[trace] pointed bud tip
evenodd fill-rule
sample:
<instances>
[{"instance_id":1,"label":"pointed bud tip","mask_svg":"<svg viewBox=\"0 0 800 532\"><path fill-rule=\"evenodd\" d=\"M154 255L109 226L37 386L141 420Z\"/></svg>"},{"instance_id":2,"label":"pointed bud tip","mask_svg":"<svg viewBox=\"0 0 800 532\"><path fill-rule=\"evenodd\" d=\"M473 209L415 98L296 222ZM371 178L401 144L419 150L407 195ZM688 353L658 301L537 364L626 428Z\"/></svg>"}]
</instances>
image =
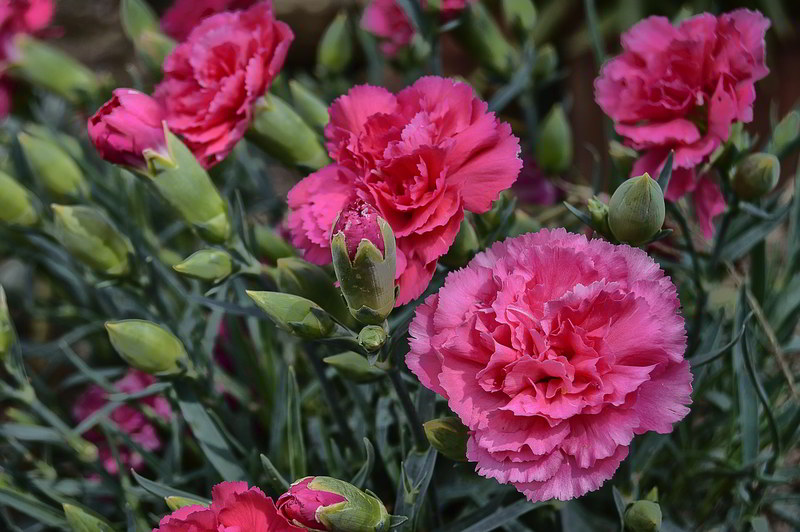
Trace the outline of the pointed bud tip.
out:
<instances>
[{"instance_id":1,"label":"pointed bud tip","mask_svg":"<svg viewBox=\"0 0 800 532\"><path fill-rule=\"evenodd\" d=\"M362 240L367 240L377 247L382 255L385 251L385 247L378 220L380 216L377 210L360 198L352 201L343 208L333 228L333 235L342 232L345 236L345 242L350 260L354 260Z\"/></svg>"}]
</instances>

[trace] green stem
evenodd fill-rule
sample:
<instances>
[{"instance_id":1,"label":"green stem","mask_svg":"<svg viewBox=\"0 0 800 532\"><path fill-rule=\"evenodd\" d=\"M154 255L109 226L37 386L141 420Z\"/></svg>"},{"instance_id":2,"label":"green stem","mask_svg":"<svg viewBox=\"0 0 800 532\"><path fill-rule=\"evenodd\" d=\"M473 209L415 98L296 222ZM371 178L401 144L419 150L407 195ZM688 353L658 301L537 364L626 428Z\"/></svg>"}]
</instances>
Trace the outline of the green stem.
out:
<instances>
[{"instance_id":1,"label":"green stem","mask_svg":"<svg viewBox=\"0 0 800 532\"><path fill-rule=\"evenodd\" d=\"M397 368L393 368L388 371L389 377L402 406L408 422L411 427L416 447L421 450L428 448L428 442L421 422L411 399L410 394L403 380L399 370Z\"/></svg>"}]
</instances>

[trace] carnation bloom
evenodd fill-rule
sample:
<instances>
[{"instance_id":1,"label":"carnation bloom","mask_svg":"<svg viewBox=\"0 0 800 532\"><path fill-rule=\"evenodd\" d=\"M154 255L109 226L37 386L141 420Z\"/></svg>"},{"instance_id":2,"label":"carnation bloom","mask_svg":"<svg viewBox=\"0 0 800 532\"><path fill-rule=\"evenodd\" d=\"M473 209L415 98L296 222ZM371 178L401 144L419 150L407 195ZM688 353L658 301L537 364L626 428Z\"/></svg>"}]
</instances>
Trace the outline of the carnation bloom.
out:
<instances>
[{"instance_id":1,"label":"carnation bloom","mask_svg":"<svg viewBox=\"0 0 800 532\"><path fill-rule=\"evenodd\" d=\"M154 532L299 532L304 532L305 529L292 525L278 512L272 499L268 497L257 487L248 487L247 482L234 482L228 481L215 485L212 489L212 501L210 506L195 505L185 506L162 518Z\"/></svg>"},{"instance_id":2,"label":"carnation bloom","mask_svg":"<svg viewBox=\"0 0 800 532\"><path fill-rule=\"evenodd\" d=\"M320 264L330 263L330 232L337 214L351 199L358 197L375 207L392 228L397 241L397 305L405 304L421 294L432 278L439 257L446 253L458 232L465 209L478 213L487 211L500 192L510 187L520 171L519 142L508 124L501 122L487 110L487 104L475 97L469 85L438 77L424 77L396 95L383 88L365 85L355 87L334 102L329 110L331 120L325 131L329 154L336 162L307 177L289 192L288 199L292 211L288 221L294 245L304 250L307 260Z\"/></svg>"},{"instance_id":3,"label":"carnation bloom","mask_svg":"<svg viewBox=\"0 0 800 532\"><path fill-rule=\"evenodd\" d=\"M405 362L423 385L448 399L449 406L470 430L466 458L477 463L478 474L505 483L511 483L531 501L575 498L599 487L618 469L634 436L650 431L666 433L689 412L692 377L684 357L685 333L675 286L643 250L592 239L560 229L540 231L504 241L477 255L466 268L449 274L443 287L418 308L410 329L410 349Z\"/></svg>"},{"instance_id":4,"label":"carnation bloom","mask_svg":"<svg viewBox=\"0 0 800 532\"><path fill-rule=\"evenodd\" d=\"M205 167L210 167L224 159L246 132L252 120L252 107L256 100L263 96L282 67L289 47L294 37L288 25L275 19L270 1L262 1L244 11L226 12L208 17L192 30L186 41L178 45L164 62L164 79L157 87L153 96L163 104L170 130L182 136L186 144Z\"/></svg>"},{"instance_id":5,"label":"carnation bloom","mask_svg":"<svg viewBox=\"0 0 800 532\"><path fill-rule=\"evenodd\" d=\"M215 14L225 11L248 8L259 0L175 0L171 6L165 13L161 20L161 27L165 33L178 41L184 41L193 28L206 18Z\"/></svg>"},{"instance_id":6,"label":"carnation bloom","mask_svg":"<svg viewBox=\"0 0 800 532\"><path fill-rule=\"evenodd\" d=\"M154 451L160 449L162 444L155 427L142 412L140 407L147 407L157 416L165 420L171 417L172 412L166 399L159 395L151 395L136 401L140 408L137 408L130 404L122 404L110 412L109 418L117 427L145 450ZM73 405L73 415L78 422L84 420L108 404L108 393L98 385L90 385ZM143 390L157 381L152 375L131 368L123 378L113 385L118 392L129 394ZM117 463L104 437L100 431L92 429L84 436L98 446L100 459L109 474L116 474L118 470ZM122 444L118 449L120 460L124 466L139 469L143 464L143 456Z\"/></svg>"},{"instance_id":7,"label":"carnation bloom","mask_svg":"<svg viewBox=\"0 0 800 532\"><path fill-rule=\"evenodd\" d=\"M149 96L131 89L115 89L111 99L102 106L88 121L88 133L100 156L109 162L132 167L145 167L146 163L143 153L144 150L166 151L166 141L163 126L163 110L160 104Z\"/></svg>"},{"instance_id":8,"label":"carnation bloom","mask_svg":"<svg viewBox=\"0 0 800 532\"><path fill-rule=\"evenodd\" d=\"M654 16L641 21L622 36L623 53L606 63L595 83L595 97L598 104L616 123L616 131L626 139L627 144L640 151L641 156L632 169L632 176L648 173L658 175L670 150L674 150L673 173L665 198L674 201L701 186L700 198L695 198L695 207L706 236L713 234L712 217L724 209L724 200L715 183L696 179L695 168L728 138L733 121L749 122L753 119L754 83L769 73L765 63L765 33L771 23L759 12L739 9L716 17L708 13L689 18L675 28L665 17Z\"/></svg>"}]
</instances>

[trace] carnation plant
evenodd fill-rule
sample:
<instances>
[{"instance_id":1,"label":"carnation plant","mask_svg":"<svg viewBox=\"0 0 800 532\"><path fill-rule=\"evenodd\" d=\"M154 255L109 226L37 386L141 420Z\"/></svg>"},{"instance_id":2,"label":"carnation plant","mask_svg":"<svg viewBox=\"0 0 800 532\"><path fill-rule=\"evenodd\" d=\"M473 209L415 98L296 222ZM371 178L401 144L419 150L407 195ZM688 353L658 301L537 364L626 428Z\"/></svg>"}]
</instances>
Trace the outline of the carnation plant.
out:
<instances>
[{"instance_id":1,"label":"carnation plant","mask_svg":"<svg viewBox=\"0 0 800 532\"><path fill-rule=\"evenodd\" d=\"M798 366L800 306L800 180L796 179L800 112L778 105L761 124L762 81L783 74L769 51L791 43L791 3L763 2L765 11L701 2L659 7L584 3L582 12L556 1L374 0L331 15L310 62L291 54L306 29L267 0L175 0L164 13L142 0L120 2L120 25L133 50L127 80L117 80L60 51L52 0L0 0L0 151L0 524L8 531L301 532L385 532L790 530L800 527ZM583 52L593 54L594 104L603 117L603 140L579 147L577 101L565 90Z\"/></svg>"}]
</instances>

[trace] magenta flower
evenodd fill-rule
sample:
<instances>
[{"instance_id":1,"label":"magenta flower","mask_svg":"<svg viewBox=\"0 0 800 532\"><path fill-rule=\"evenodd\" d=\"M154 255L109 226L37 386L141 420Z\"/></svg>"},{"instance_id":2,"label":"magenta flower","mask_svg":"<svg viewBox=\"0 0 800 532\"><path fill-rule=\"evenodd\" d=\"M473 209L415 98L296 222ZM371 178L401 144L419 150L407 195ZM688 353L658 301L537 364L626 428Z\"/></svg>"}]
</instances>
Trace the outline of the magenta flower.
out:
<instances>
[{"instance_id":1,"label":"magenta flower","mask_svg":"<svg viewBox=\"0 0 800 532\"><path fill-rule=\"evenodd\" d=\"M131 89L114 89L112 98L101 107L88 121L88 131L90 139L102 158L112 163L137 168L143 168L147 165L142 151L149 149L159 152L166 152L166 142L163 124L164 113L160 104L150 96Z\"/></svg>"},{"instance_id":2,"label":"magenta flower","mask_svg":"<svg viewBox=\"0 0 800 532\"><path fill-rule=\"evenodd\" d=\"M374 207L360 199L355 199L343 208L333 228L333 235L341 231L345 234L345 243L350 261L354 260L361 241L365 239L369 241L383 254L385 250L384 239L378 223L379 213Z\"/></svg>"},{"instance_id":3,"label":"magenta flower","mask_svg":"<svg viewBox=\"0 0 800 532\"><path fill-rule=\"evenodd\" d=\"M221 12L248 8L259 0L175 0L171 6L165 13L161 20L161 28L168 35L180 42L185 40L193 29L204 19Z\"/></svg>"},{"instance_id":4,"label":"magenta flower","mask_svg":"<svg viewBox=\"0 0 800 532\"><path fill-rule=\"evenodd\" d=\"M222 161L244 135L252 120L252 107L256 100L263 96L282 67L294 35L288 25L275 19L270 1L262 1L244 11L224 12L208 17L192 30L186 41L178 45L166 59L164 65L164 79L156 88L154 96L164 107L169 129L180 135L202 165L208 168Z\"/></svg>"},{"instance_id":5,"label":"magenta flower","mask_svg":"<svg viewBox=\"0 0 800 532\"><path fill-rule=\"evenodd\" d=\"M439 257L446 253L458 232L465 209L478 213L487 211L500 192L510 187L520 171L519 142L508 124L501 122L487 110L487 104L475 97L469 85L438 77L424 77L396 95L383 88L365 85L355 87L334 102L329 109L331 120L325 131L329 154L336 162L307 177L289 192L288 201L292 211L288 221L294 245L304 250L306 259L319 264L330 263L330 231L337 214L355 196L373 206L392 228L397 241L397 305L402 305L419 296L431 280Z\"/></svg>"},{"instance_id":6,"label":"magenta flower","mask_svg":"<svg viewBox=\"0 0 800 532\"><path fill-rule=\"evenodd\" d=\"M144 449L148 451L155 451L161 448L162 444L155 427L140 410L129 404L122 404L114 409L109 416L110 420L123 432ZM108 393L98 385L90 385L73 405L73 416L79 422L84 420L108 404ZM138 370L130 369L125 376L113 385L118 392L129 394L143 390L156 382L154 377ZM97 445L100 459L105 469L111 474L116 474L118 470L117 464L107 443L105 438L100 431L93 429L84 434L86 438ZM172 414L169 404L163 396L152 395L138 400L138 404L151 409L154 414L168 421ZM140 469L143 464L143 458L139 453L121 444L118 448L121 461L126 467Z\"/></svg>"},{"instance_id":7,"label":"magenta flower","mask_svg":"<svg viewBox=\"0 0 800 532\"><path fill-rule=\"evenodd\" d=\"M339 503L346 502L346 498L336 493L312 489L309 487L309 483L314 480L314 477L306 477L295 483L290 487L289 491L280 496L277 501L277 507L280 513L291 522L305 527L310 530L318 530L325 531L330 529L317 519L317 510Z\"/></svg>"},{"instance_id":8,"label":"magenta flower","mask_svg":"<svg viewBox=\"0 0 800 532\"><path fill-rule=\"evenodd\" d=\"M268 497L257 487L248 487L247 482L234 482L228 481L215 485L212 489L212 501L210 506L194 505L183 507L162 518L153 532L221 532L225 531L248 532L305 532L305 529L292 525L278 512L272 499Z\"/></svg>"},{"instance_id":9,"label":"magenta flower","mask_svg":"<svg viewBox=\"0 0 800 532\"><path fill-rule=\"evenodd\" d=\"M466 268L449 274L443 287L418 308L410 329L410 349L405 362L425 386L443 396L470 431L466 458L477 463L479 475L512 484L531 501L575 498L600 487L619 467L634 436L650 431L666 433L689 412L692 376L683 355L686 341L676 288L644 250L582 237L561 229L540 231L507 240L476 256Z\"/></svg>"},{"instance_id":10,"label":"magenta flower","mask_svg":"<svg viewBox=\"0 0 800 532\"><path fill-rule=\"evenodd\" d=\"M758 12L740 9L716 17L707 13L690 18L674 28L665 17L650 17L638 23L622 36L623 53L605 64L595 83L595 98L600 107L615 121L617 132L626 138L627 144L642 152L632 171L632 177L646 173L658 175L670 150L674 150L673 175L665 197L673 202L686 193L695 191L702 181L696 178L695 169L722 143L728 139L731 124L735 121L750 122L753 117L752 106L756 96L754 84L770 72L765 64L765 33L771 22ZM704 196L695 206L706 236L713 235L713 225L710 220L725 207L720 191L709 192L714 182L708 180L700 194Z\"/></svg>"}]
</instances>

